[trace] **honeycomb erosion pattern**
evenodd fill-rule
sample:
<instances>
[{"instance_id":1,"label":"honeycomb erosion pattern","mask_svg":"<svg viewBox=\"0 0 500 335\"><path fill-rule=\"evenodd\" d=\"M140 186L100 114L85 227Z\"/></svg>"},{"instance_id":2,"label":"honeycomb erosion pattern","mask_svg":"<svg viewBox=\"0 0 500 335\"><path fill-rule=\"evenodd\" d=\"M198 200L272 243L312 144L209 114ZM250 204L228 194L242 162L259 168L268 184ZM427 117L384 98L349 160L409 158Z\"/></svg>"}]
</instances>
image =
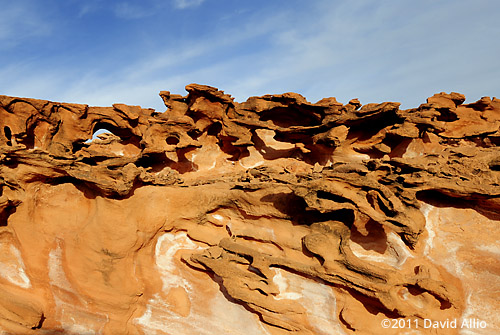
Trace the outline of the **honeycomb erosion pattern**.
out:
<instances>
[{"instance_id":1,"label":"honeycomb erosion pattern","mask_svg":"<svg viewBox=\"0 0 500 335\"><path fill-rule=\"evenodd\" d=\"M438 320L476 318L487 322L487 329L413 329L414 334L498 334L500 327L499 237L500 229L500 100L486 97L466 105L463 94L435 94L416 109L400 110L397 102L362 105L356 98L344 105L329 97L312 104L299 94L264 95L237 104L229 95L210 86L194 84L186 86L187 96L160 92L168 111L161 113L119 103L106 108L0 95L0 334L401 334L402 329L382 329L382 319ZM100 128L110 131L92 140L93 133Z\"/></svg>"}]
</instances>

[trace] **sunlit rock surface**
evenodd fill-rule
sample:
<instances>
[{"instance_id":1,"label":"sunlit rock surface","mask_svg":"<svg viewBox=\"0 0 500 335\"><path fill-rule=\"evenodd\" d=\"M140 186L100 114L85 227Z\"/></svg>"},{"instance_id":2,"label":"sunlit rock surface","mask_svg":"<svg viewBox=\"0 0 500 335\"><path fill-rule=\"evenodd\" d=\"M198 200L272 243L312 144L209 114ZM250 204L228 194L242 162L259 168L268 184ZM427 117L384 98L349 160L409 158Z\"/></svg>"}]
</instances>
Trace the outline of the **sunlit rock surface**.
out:
<instances>
[{"instance_id":1,"label":"sunlit rock surface","mask_svg":"<svg viewBox=\"0 0 500 335\"><path fill-rule=\"evenodd\" d=\"M193 84L187 86L188 96L160 92L168 111L161 113L135 106L91 107L84 105L0 96L0 334L208 334L500 334L500 243L500 158L500 100L487 98L465 105L463 95L439 93L415 109L401 110L396 102L363 105L355 99L344 105L329 97L313 104L294 93L253 97L240 104L216 88ZM423 327L427 323L457 320L458 327ZM463 321L473 319L485 326L461 327ZM99 128L111 132L91 139ZM383 328L385 318L399 328Z\"/></svg>"}]
</instances>

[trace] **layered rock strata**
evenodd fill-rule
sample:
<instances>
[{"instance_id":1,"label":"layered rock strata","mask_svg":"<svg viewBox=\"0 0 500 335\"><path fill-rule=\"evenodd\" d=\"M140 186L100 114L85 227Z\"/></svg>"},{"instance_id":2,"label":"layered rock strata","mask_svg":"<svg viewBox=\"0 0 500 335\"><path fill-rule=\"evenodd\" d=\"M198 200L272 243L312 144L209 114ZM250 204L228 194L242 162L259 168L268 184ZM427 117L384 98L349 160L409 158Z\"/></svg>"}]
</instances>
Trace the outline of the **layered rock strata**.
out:
<instances>
[{"instance_id":1,"label":"layered rock strata","mask_svg":"<svg viewBox=\"0 0 500 335\"><path fill-rule=\"evenodd\" d=\"M0 334L441 334L497 334L500 330L500 284L499 247L500 219L500 100L487 98L466 105L464 95L438 93L417 108L402 111L396 102L363 105L355 99L344 105L329 97L312 104L296 93L252 97L241 104L213 87L194 84L186 86L187 96L160 92L168 111L162 113L123 104L101 107L0 96ZM424 328L424 322L482 320L487 327ZM384 319L403 321L404 328L382 328ZM110 132L91 139L98 129L106 129Z\"/></svg>"}]
</instances>

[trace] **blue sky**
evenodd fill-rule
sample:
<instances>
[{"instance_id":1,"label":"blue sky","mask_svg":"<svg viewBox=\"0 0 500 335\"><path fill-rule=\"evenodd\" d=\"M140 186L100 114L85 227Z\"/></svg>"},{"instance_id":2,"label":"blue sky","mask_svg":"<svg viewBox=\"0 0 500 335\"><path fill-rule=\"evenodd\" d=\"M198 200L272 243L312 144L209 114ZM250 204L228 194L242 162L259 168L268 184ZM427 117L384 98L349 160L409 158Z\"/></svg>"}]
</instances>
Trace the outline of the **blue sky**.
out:
<instances>
[{"instance_id":1,"label":"blue sky","mask_svg":"<svg viewBox=\"0 0 500 335\"><path fill-rule=\"evenodd\" d=\"M158 93L161 89L185 95L184 86L193 82L215 86L234 96L237 101L245 101L249 96L297 91L313 103L323 97L336 96L338 101L345 103L352 98L359 98L362 103L389 101L403 102L402 108L416 107L434 93L455 91L465 94L469 103L483 96L500 96L500 0L271 0L152 0L128 1L106 0L0 0L0 94L106 106L118 102L165 110Z\"/></svg>"}]
</instances>

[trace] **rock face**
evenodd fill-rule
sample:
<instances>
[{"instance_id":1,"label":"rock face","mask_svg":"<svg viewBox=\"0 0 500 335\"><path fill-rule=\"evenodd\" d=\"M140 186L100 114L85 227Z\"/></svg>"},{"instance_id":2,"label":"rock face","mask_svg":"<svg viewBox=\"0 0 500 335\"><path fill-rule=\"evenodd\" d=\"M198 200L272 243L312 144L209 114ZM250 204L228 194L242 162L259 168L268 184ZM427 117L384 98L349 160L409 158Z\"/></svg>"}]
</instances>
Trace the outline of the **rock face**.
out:
<instances>
[{"instance_id":1,"label":"rock face","mask_svg":"<svg viewBox=\"0 0 500 335\"><path fill-rule=\"evenodd\" d=\"M397 102L361 105L356 99L344 105L329 97L313 104L294 93L250 98L241 104L211 86L187 85L188 96L160 92L167 108L166 113L119 104L101 107L0 96L0 334L401 334L498 334L500 330L500 245L497 238L500 234L500 100L486 98L464 105L465 96L455 93L434 95L416 109L400 110ZM111 132L91 141L94 131L105 128Z\"/></svg>"}]
</instances>

